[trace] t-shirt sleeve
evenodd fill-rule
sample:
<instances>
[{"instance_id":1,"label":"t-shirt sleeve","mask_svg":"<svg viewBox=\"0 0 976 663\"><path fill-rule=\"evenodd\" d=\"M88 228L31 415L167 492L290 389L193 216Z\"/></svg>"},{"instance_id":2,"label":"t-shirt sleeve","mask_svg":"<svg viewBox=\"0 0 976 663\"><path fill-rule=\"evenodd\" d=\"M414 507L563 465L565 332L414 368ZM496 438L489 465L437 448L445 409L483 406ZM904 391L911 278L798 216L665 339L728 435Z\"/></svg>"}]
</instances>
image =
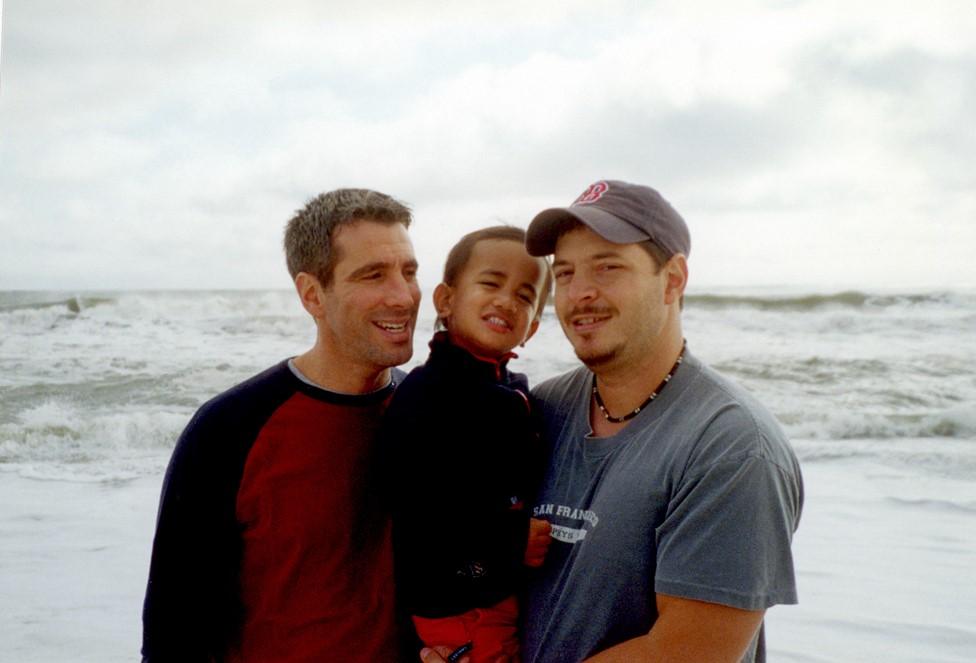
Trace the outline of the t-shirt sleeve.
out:
<instances>
[{"instance_id":1,"label":"t-shirt sleeve","mask_svg":"<svg viewBox=\"0 0 976 663\"><path fill-rule=\"evenodd\" d=\"M673 494L666 517L655 533L658 541L655 592L749 610L761 610L780 603L796 603L795 574L790 546L799 514L799 498L793 478L783 468L758 454L717 462L682 481Z\"/></svg>"}]
</instances>

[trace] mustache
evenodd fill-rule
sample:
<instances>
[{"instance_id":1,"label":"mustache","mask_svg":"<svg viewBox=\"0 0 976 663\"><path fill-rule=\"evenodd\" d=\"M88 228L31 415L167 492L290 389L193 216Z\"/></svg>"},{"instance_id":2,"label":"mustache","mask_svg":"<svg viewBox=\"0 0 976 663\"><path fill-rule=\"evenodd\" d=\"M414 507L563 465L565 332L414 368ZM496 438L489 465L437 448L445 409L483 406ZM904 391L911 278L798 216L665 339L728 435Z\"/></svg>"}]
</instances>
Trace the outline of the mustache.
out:
<instances>
[{"instance_id":1,"label":"mustache","mask_svg":"<svg viewBox=\"0 0 976 663\"><path fill-rule=\"evenodd\" d=\"M593 316L608 315L613 313L612 307L602 306L586 305L588 306L578 307L570 311L566 317L589 316Z\"/></svg>"}]
</instances>

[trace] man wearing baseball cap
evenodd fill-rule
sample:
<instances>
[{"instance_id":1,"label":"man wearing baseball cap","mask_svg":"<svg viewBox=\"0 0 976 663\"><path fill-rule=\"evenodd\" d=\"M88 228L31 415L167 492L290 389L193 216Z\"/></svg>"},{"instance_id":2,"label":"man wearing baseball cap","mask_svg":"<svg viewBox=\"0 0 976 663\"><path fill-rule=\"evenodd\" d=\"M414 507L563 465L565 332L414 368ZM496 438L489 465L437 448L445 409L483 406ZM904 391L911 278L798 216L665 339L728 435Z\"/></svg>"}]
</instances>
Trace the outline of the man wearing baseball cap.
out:
<instances>
[{"instance_id":1,"label":"man wearing baseball cap","mask_svg":"<svg viewBox=\"0 0 976 663\"><path fill-rule=\"evenodd\" d=\"M555 304L560 323L583 366L539 385L535 391L543 414L551 457L533 515L551 523L553 540L544 565L532 583L524 608L524 663L575 661L765 661L763 614L772 604L797 602L791 544L803 503L802 479L796 457L774 417L748 393L695 358L682 336L681 309L688 276L689 231L681 216L657 191L645 186L609 180L594 183L568 207L544 210L531 221L526 246L532 255L554 254Z\"/></svg>"}]
</instances>

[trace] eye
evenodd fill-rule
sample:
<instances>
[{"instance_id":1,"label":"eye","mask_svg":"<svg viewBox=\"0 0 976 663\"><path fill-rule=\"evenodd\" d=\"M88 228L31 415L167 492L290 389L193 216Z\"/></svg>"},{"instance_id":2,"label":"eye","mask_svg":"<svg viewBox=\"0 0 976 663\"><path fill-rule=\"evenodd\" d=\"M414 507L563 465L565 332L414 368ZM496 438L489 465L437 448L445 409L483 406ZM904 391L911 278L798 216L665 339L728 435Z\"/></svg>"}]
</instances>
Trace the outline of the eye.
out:
<instances>
[{"instance_id":1,"label":"eye","mask_svg":"<svg viewBox=\"0 0 976 663\"><path fill-rule=\"evenodd\" d=\"M554 271L554 279L558 282L565 283L573 274L572 270L568 269L558 269Z\"/></svg>"},{"instance_id":2,"label":"eye","mask_svg":"<svg viewBox=\"0 0 976 663\"><path fill-rule=\"evenodd\" d=\"M499 287L497 283L493 281L492 281L485 280L477 282L481 285L487 287L485 288L493 289Z\"/></svg>"},{"instance_id":3,"label":"eye","mask_svg":"<svg viewBox=\"0 0 976 663\"><path fill-rule=\"evenodd\" d=\"M534 305L534 296L529 293L520 293L516 296L518 296L519 300L526 304L530 305Z\"/></svg>"},{"instance_id":4,"label":"eye","mask_svg":"<svg viewBox=\"0 0 976 663\"><path fill-rule=\"evenodd\" d=\"M612 279L616 277L616 272L620 271L625 268L620 263L602 263L595 266L594 271L596 277L606 279Z\"/></svg>"}]
</instances>

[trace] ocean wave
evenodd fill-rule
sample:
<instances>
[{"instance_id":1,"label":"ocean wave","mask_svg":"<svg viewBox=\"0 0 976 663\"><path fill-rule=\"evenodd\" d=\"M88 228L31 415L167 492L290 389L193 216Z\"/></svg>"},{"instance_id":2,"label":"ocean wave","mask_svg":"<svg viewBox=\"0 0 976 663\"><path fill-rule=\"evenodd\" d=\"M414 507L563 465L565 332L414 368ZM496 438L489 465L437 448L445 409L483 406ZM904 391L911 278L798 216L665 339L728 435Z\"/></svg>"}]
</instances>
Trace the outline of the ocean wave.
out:
<instances>
[{"instance_id":1,"label":"ocean wave","mask_svg":"<svg viewBox=\"0 0 976 663\"><path fill-rule=\"evenodd\" d=\"M780 413L779 417L789 435L796 438L843 440L865 439L934 438L952 438L976 441L976 407L969 405L944 410L937 412L906 414L896 412L888 413L872 413L855 411L811 414L807 412Z\"/></svg>"},{"instance_id":2,"label":"ocean wave","mask_svg":"<svg viewBox=\"0 0 976 663\"><path fill-rule=\"evenodd\" d=\"M305 320L295 316L273 315L256 315L240 320L232 320L220 326L220 332L232 336L242 336L260 334L266 334L291 337L301 333L306 324Z\"/></svg>"},{"instance_id":3,"label":"ocean wave","mask_svg":"<svg viewBox=\"0 0 976 663\"><path fill-rule=\"evenodd\" d=\"M876 452L858 447L835 443L828 445L813 446L799 441L793 442L798 459L804 464L814 462L847 461L857 459L871 458L877 456Z\"/></svg>"},{"instance_id":4,"label":"ocean wave","mask_svg":"<svg viewBox=\"0 0 976 663\"><path fill-rule=\"evenodd\" d=\"M105 463L74 464L66 465L55 463L23 463L0 466L5 471L11 471L23 478L38 481L47 481L81 483L97 483L105 485L122 485L146 476L160 476L164 470L166 463L159 462L154 464L113 461Z\"/></svg>"},{"instance_id":5,"label":"ocean wave","mask_svg":"<svg viewBox=\"0 0 976 663\"><path fill-rule=\"evenodd\" d=\"M813 356L812 357L794 358L752 359L746 362L738 358L715 363L714 368L723 373L745 381L752 380L778 382L788 382L793 384L826 385L849 380L851 376L856 376L859 380L864 381L886 376L894 370L889 362L877 359L851 358L841 358Z\"/></svg>"},{"instance_id":6,"label":"ocean wave","mask_svg":"<svg viewBox=\"0 0 976 663\"><path fill-rule=\"evenodd\" d=\"M190 415L190 411L132 406L92 411L77 403L58 400L49 400L19 412L12 420L0 425L0 464L31 464L56 467L71 466L112 467L127 463L135 467L146 465L141 459L167 456Z\"/></svg>"},{"instance_id":7,"label":"ocean wave","mask_svg":"<svg viewBox=\"0 0 976 663\"><path fill-rule=\"evenodd\" d=\"M976 478L976 446L967 440L924 438L877 439L862 438L846 440L833 439L829 440L793 439L793 446L801 464L843 463L866 461L925 475L971 482ZM955 500L948 494L943 498L957 506L961 505L968 509L976 506L971 499ZM896 495L906 500L914 500L911 495ZM914 503L918 507L933 508L933 505Z\"/></svg>"},{"instance_id":8,"label":"ocean wave","mask_svg":"<svg viewBox=\"0 0 976 663\"><path fill-rule=\"evenodd\" d=\"M951 512L976 513L976 502L957 502L949 500L937 499L907 498L890 496L885 499L886 501L902 507L916 508L925 510L943 512L949 511Z\"/></svg>"},{"instance_id":9,"label":"ocean wave","mask_svg":"<svg viewBox=\"0 0 976 663\"><path fill-rule=\"evenodd\" d=\"M882 309L895 306L908 306L931 305L941 306L952 305L964 296L958 293L940 292L917 294L874 294L858 291L845 291L832 294L813 294L797 296L765 296L704 294L689 294L684 297L689 308L718 309L741 308L749 308L767 311L798 312L812 312L827 308L864 309Z\"/></svg>"},{"instance_id":10,"label":"ocean wave","mask_svg":"<svg viewBox=\"0 0 976 663\"><path fill-rule=\"evenodd\" d=\"M0 300L0 315L15 313L21 311L41 311L53 309L57 312L69 314L77 314L84 310L117 302L117 298L108 296L70 296L52 301L41 298L40 300L24 295L17 298L8 297L6 301Z\"/></svg>"},{"instance_id":11,"label":"ocean wave","mask_svg":"<svg viewBox=\"0 0 976 663\"><path fill-rule=\"evenodd\" d=\"M87 294L54 297L49 293L37 293L33 297L22 293L0 292L0 328L6 335L28 337L47 334L53 331L95 337L135 330L139 333L154 334L176 329L183 333L198 330L210 333L225 333L252 320L266 320L264 324L272 334L288 333L289 328L299 328L309 320L292 292L269 291L170 291Z\"/></svg>"},{"instance_id":12,"label":"ocean wave","mask_svg":"<svg viewBox=\"0 0 976 663\"><path fill-rule=\"evenodd\" d=\"M0 293L0 330L7 335L19 334L35 335L42 334L81 318L98 309L111 309L119 300L106 296L70 296L53 299L38 299L23 297L10 298L10 293Z\"/></svg>"}]
</instances>

